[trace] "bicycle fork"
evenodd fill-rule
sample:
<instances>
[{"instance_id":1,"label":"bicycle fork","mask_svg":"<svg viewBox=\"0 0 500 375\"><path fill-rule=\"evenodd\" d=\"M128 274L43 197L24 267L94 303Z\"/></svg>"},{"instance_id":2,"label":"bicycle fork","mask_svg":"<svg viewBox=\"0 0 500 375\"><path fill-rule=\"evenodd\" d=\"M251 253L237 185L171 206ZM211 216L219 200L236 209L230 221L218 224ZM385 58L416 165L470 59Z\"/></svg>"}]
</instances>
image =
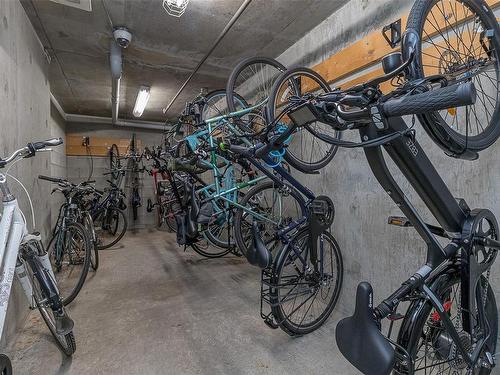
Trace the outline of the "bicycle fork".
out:
<instances>
[{"instance_id":1,"label":"bicycle fork","mask_svg":"<svg viewBox=\"0 0 500 375\"><path fill-rule=\"evenodd\" d=\"M334 205L330 198L325 196L318 196L311 202L308 220L309 234L309 239L310 259L315 273L320 275L320 280L322 280L324 273L323 265L324 247L324 240L322 234L330 227L333 222L334 216ZM318 238L320 246L318 255Z\"/></svg>"},{"instance_id":2,"label":"bicycle fork","mask_svg":"<svg viewBox=\"0 0 500 375\"><path fill-rule=\"evenodd\" d=\"M16 275L24 291L30 305L30 310L39 307L37 304L44 305L48 305L54 314L56 332L59 334L68 334L73 328L74 323L65 312L48 255L39 239L33 238L23 243L24 248L23 255L23 261L18 258L18 261L15 270ZM37 281L44 298L40 301L36 301L34 297L35 291L31 280L27 271L26 266L30 268L34 277ZM29 237L39 237L38 233L37 235L29 235Z\"/></svg>"}]
</instances>

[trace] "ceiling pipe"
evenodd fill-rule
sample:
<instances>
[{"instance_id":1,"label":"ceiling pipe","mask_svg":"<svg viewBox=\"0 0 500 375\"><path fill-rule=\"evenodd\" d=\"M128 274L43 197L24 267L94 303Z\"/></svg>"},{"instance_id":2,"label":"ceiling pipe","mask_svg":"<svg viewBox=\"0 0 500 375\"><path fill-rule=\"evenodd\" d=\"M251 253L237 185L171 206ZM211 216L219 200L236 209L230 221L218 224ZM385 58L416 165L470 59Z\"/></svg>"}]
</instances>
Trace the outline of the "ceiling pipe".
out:
<instances>
[{"instance_id":1,"label":"ceiling pipe","mask_svg":"<svg viewBox=\"0 0 500 375\"><path fill-rule=\"evenodd\" d=\"M112 123L116 124L118 120L119 111L120 89L120 82L122 74L122 48L112 39L110 43L110 57L109 57L112 82L111 104L112 112Z\"/></svg>"},{"instance_id":2,"label":"ceiling pipe","mask_svg":"<svg viewBox=\"0 0 500 375\"><path fill-rule=\"evenodd\" d=\"M202 65L212 53L221 41L251 2L253 0L244 0L243 2L237 11L226 25L210 49L205 55L202 59L197 65L193 71L183 84L178 91L171 100L167 106L163 109L163 113L166 114L180 94L198 71Z\"/></svg>"},{"instance_id":3,"label":"ceiling pipe","mask_svg":"<svg viewBox=\"0 0 500 375\"><path fill-rule=\"evenodd\" d=\"M126 127L144 129L157 131L164 132L166 128L164 122L153 122L134 120L118 120L113 124L112 118L106 117L84 115L74 114L69 114L65 113L56 98L50 92L50 99L52 103L56 109L65 122L71 123L92 124L110 124L121 127Z\"/></svg>"}]
</instances>

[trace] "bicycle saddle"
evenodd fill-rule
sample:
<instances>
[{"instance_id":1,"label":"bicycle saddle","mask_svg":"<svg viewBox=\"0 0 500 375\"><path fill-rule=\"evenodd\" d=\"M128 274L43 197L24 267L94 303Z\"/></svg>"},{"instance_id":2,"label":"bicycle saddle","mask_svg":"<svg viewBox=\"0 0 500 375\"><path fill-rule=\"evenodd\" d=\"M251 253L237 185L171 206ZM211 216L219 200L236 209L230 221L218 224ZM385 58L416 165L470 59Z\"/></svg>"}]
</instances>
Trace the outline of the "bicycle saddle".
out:
<instances>
[{"instance_id":1,"label":"bicycle saddle","mask_svg":"<svg viewBox=\"0 0 500 375\"><path fill-rule=\"evenodd\" d=\"M272 265L272 255L264 243L260 235L257 221L253 221L252 228L252 243L249 249L245 252L245 256L250 264L258 267L264 269Z\"/></svg>"},{"instance_id":2,"label":"bicycle saddle","mask_svg":"<svg viewBox=\"0 0 500 375\"><path fill-rule=\"evenodd\" d=\"M358 285L356 296L356 303L354 315L344 319L339 322L336 328L336 338L337 344L341 352L348 361L364 374L377 375L388 375L392 371L395 360L395 350L380 330L373 314L373 290L371 285L367 282L363 282Z\"/></svg>"},{"instance_id":3,"label":"bicycle saddle","mask_svg":"<svg viewBox=\"0 0 500 375\"><path fill-rule=\"evenodd\" d=\"M190 219L194 222L196 222L199 214L200 212L200 208L199 203L196 197L195 192L194 185L193 187L192 185L190 195L191 193L190 206Z\"/></svg>"}]
</instances>

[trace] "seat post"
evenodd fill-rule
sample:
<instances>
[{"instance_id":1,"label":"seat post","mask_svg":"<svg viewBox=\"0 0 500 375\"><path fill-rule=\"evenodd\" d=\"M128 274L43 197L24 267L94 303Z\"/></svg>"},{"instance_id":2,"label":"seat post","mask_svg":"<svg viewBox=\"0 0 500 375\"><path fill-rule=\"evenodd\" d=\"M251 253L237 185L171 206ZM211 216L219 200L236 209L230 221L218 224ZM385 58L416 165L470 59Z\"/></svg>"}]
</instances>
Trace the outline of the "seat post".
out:
<instances>
[{"instance_id":1,"label":"seat post","mask_svg":"<svg viewBox=\"0 0 500 375\"><path fill-rule=\"evenodd\" d=\"M0 192L1 190L3 196L2 201L3 202L9 202L14 200L15 198L11 193L7 182L6 177L4 174L0 173Z\"/></svg>"}]
</instances>

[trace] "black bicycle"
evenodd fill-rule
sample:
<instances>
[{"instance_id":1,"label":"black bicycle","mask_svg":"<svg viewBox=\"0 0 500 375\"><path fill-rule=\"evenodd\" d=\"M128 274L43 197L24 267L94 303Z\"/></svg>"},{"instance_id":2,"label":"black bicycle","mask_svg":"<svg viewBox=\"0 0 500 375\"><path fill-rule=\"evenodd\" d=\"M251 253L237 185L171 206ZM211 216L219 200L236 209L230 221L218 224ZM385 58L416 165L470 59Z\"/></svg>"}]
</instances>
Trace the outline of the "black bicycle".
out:
<instances>
[{"instance_id":1,"label":"black bicycle","mask_svg":"<svg viewBox=\"0 0 500 375\"><path fill-rule=\"evenodd\" d=\"M95 189L92 196L86 202L84 207L91 215L97 239L97 249L101 250L109 248L117 244L122 239L126 232L128 226L128 222L124 211L127 207L125 203L125 195L119 185L122 178L125 172L123 169L114 169L103 174L108 175L112 174L116 175L118 180L116 185L112 180L107 180L109 187L103 191Z\"/></svg>"},{"instance_id":2,"label":"black bicycle","mask_svg":"<svg viewBox=\"0 0 500 375\"><path fill-rule=\"evenodd\" d=\"M39 179L57 183L58 187L54 188L52 192L59 191L65 196L65 202L60 206L59 215L54 228L52 237L47 247L49 258L52 264L64 305L67 305L74 300L82 288L86 279L92 258L94 258L94 265L97 266L97 250L93 242L92 233L86 228L82 222L84 215L81 211L78 204L79 196L85 191L92 188L85 183L78 185L71 184L67 180L40 175Z\"/></svg>"},{"instance_id":3,"label":"black bicycle","mask_svg":"<svg viewBox=\"0 0 500 375\"><path fill-rule=\"evenodd\" d=\"M363 373L372 375L430 373L445 374L490 374L495 364L496 341L498 332L498 314L495 298L489 282L490 270L500 248L498 222L488 209L470 209L464 200L454 198L417 141L413 126L408 127L402 117L416 115L433 140L451 156L471 159L477 157L477 152L491 145L500 135L498 95L499 66L498 53L500 30L492 12L483 1L474 0L452 1L446 6L440 1L418 0L411 11L407 29L402 39L402 53L391 54L383 60L384 76L344 91L338 90L320 94L312 92L290 100L284 112L296 127L319 121L339 131L357 129L362 137L360 143L337 140L332 142L342 147L363 147L371 169L379 182L406 216L389 218L389 224L406 227L413 226L426 243L428 248L426 263L396 291L375 308L371 284L364 282L358 286L354 315L341 321L336 328L336 340L343 355ZM382 153L382 146L438 221L440 226L426 224L392 177ZM447 46L443 50L451 51L458 41L463 44L452 59L442 58L438 74L429 75L421 74L427 65L424 44ZM300 75L318 76L305 67L284 73L287 79L300 80ZM397 80L401 83L392 93L385 95L379 90L379 84L389 80ZM381 322L386 317L390 322L388 338L381 333ZM400 321L398 337L392 341L391 335L395 321ZM491 96L481 79L489 76L490 88L497 91ZM488 94L495 101L492 112L484 104ZM399 314L398 307L403 301L410 304L405 314ZM443 247L437 237L447 238L448 244ZM317 132L317 136L333 141L328 135ZM461 37L465 32L469 37L467 45ZM474 113L491 114L480 119ZM451 116L457 113L463 114L452 121ZM446 25L444 31L438 28L439 23ZM448 42L451 37L455 38L455 45Z\"/></svg>"}]
</instances>

